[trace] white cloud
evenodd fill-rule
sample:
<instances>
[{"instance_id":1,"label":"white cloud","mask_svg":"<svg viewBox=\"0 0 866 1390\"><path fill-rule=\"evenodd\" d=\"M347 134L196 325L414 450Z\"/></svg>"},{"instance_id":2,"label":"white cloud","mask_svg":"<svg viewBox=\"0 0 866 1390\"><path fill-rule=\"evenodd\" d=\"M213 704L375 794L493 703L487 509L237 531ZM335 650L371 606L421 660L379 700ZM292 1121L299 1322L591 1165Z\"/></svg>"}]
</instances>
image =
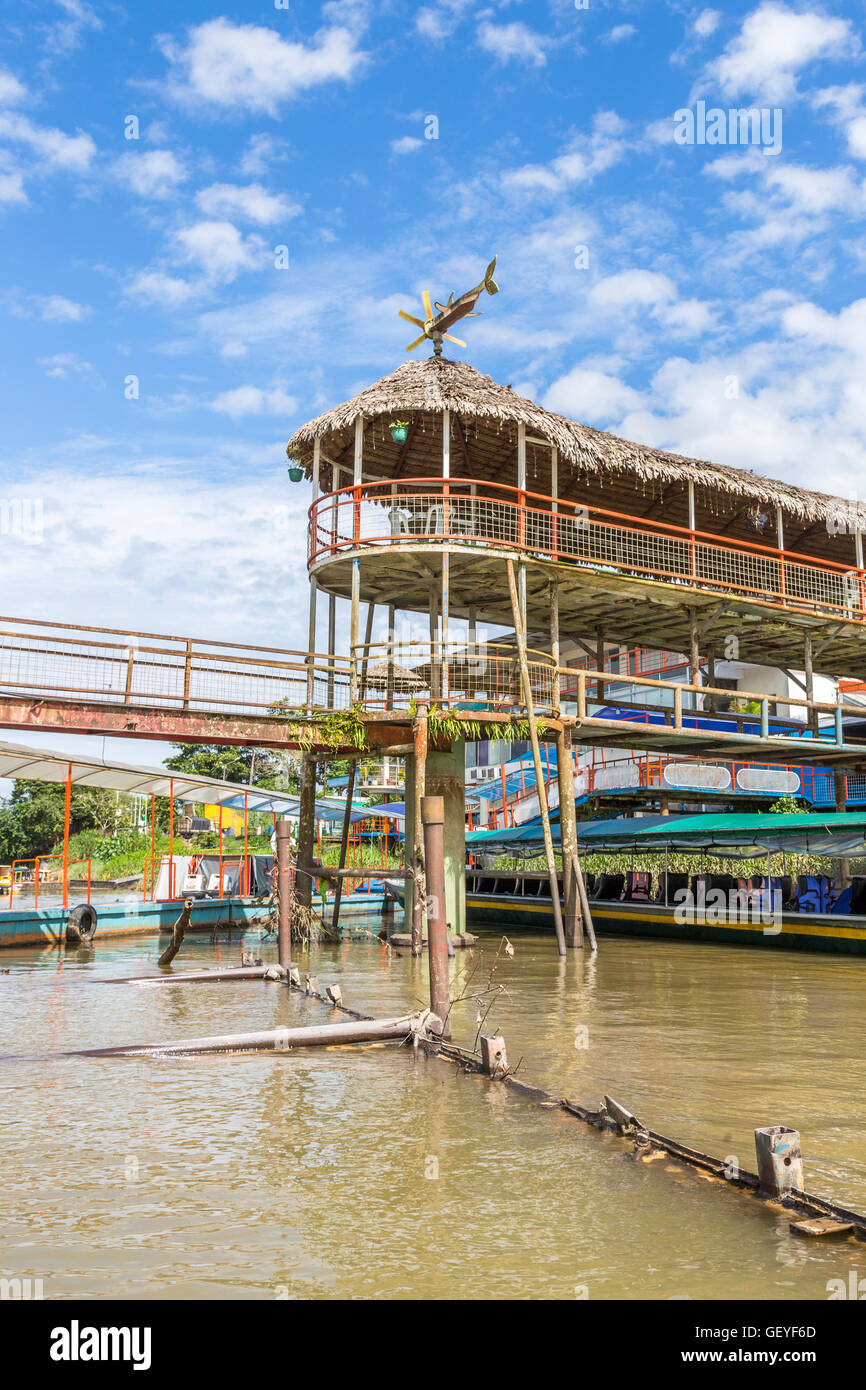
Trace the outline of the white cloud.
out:
<instances>
[{"instance_id":1,"label":"white cloud","mask_svg":"<svg viewBox=\"0 0 866 1390\"><path fill-rule=\"evenodd\" d=\"M356 46L356 35L348 28L340 26L320 29L311 44L284 39L275 30L255 25L235 25L225 18L215 18L188 30L186 47L165 36L160 43L171 64L170 90L179 99L230 109L276 113L282 103L325 82L349 81L365 64L368 56Z\"/></svg>"},{"instance_id":2,"label":"white cloud","mask_svg":"<svg viewBox=\"0 0 866 1390\"><path fill-rule=\"evenodd\" d=\"M641 404L641 395L614 375L598 370L579 366L553 381L542 402L546 408L575 419L596 425L620 418L622 413Z\"/></svg>"},{"instance_id":3,"label":"white cloud","mask_svg":"<svg viewBox=\"0 0 866 1390\"><path fill-rule=\"evenodd\" d=\"M696 18L692 25L692 31L695 36L702 39L710 36L717 29L722 17L720 12L706 7Z\"/></svg>"},{"instance_id":4,"label":"white cloud","mask_svg":"<svg viewBox=\"0 0 866 1390\"><path fill-rule=\"evenodd\" d=\"M220 220L214 221L209 220L196 223L179 231L176 237L185 259L199 265L208 276L230 282L240 271L260 267L263 263L264 242L254 234L244 237L232 223Z\"/></svg>"},{"instance_id":5,"label":"white cloud","mask_svg":"<svg viewBox=\"0 0 866 1390\"><path fill-rule=\"evenodd\" d=\"M247 385L228 390L215 398L211 403L211 409L236 419L246 415L293 415L299 406L297 400L285 392L282 387L277 386L267 389Z\"/></svg>"},{"instance_id":6,"label":"white cloud","mask_svg":"<svg viewBox=\"0 0 866 1390\"><path fill-rule=\"evenodd\" d=\"M0 207L4 207L25 204L28 200L24 187L23 178L20 172L14 169L2 169L0 173Z\"/></svg>"},{"instance_id":7,"label":"white cloud","mask_svg":"<svg viewBox=\"0 0 866 1390\"><path fill-rule=\"evenodd\" d=\"M595 114L591 136L575 135L566 151L546 164L529 164L503 174L503 183L506 188L539 192L558 193L571 185L588 181L617 162L624 156L626 149L624 137L627 124L613 111L604 111Z\"/></svg>"},{"instance_id":8,"label":"white cloud","mask_svg":"<svg viewBox=\"0 0 866 1390\"><path fill-rule=\"evenodd\" d=\"M45 47L51 52L59 54L69 53L80 45L85 29L102 30L102 21L92 8L81 0L55 0L66 17L55 21L46 27Z\"/></svg>"},{"instance_id":9,"label":"white cloud","mask_svg":"<svg viewBox=\"0 0 866 1390\"><path fill-rule=\"evenodd\" d=\"M549 40L532 30L520 20L503 25L496 25L488 20L483 20L479 25L477 31L477 41L482 48L494 55L499 62L504 63L514 59L540 66L546 63L545 47L549 44Z\"/></svg>"},{"instance_id":10,"label":"white cloud","mask_svg":"<svg viewBox=\"0 0 866 1390\"><path fill-rule=\"evenodd\" d=\"M845 133L849 151L855 158L866 158L866 108L863 101L864 90L861 85L852 83L845 86L838 86L821 90L814 94L812 101L817 109L828 109L834 122L841 126Z\"/></svg>"},{"instance_id":11,"label":"white cloud","mask_svg":"<svg viewBox=\"0 0 866 1390\"><path fill-rule=\"evenodd\" d=\"M438 43L450 36L458 26L472 5L472 0L440 0L435 6L424 6L417 12L415 21L417 30L424 38Z\"/></svg>"},{"instance_id":12,"label":"white cloud","mask_svg":"<svg viewBox=\"0 0 866 1390\"><path fill-rule=\"evenodd\" d=\"M250 137L241 157L239 166L241 173L249 177L259 177L265 174L272 163L285 160L287 156L284 146L284 142L268 133L258 132Z\"/></svg>"},{"instance_id":13,"label":"white cloud","mask_svg":"<svg viewBox=\"0 0 866 1390\"><path fill-rule=\"evenodd\" d=\"M46 321L69 322L79 322L88 316L91 312L89 307L69 299L61 295L35 296L35 304L39 317Z\"/></svg>"},{"instance_id":14,"label":"white cloud","mask_svg":"<svg viewBox=\"0 0 866 1390\"><path fill-rule=\"evenodd\" d=\"M238 216L261 225L268 225L297 216L302 210L300 205L292 203L284 194L271 194L261 184L255 183L244 186L224 183L216 183L196 193L196 202L203 213L212 218Z\"/></svg>"},{"instance_id":15,"label":"white cloud","mask_svg":"<svg viewBox=\"0 0 866 1390\"><path fill-rule=\"evenodd\" d=\"M178 184L187 179L187 170L170 149L161 149L141 153L127 152L117 160L114 166L119 178L139 196L160 198L170 196L175 192Z\"/></svg>"},{"instance_id":16,"label":"white cloud","mask_svg":"<svg viewBox=\"0 0 866 1390\"><path fill-rule=\"evenodd\" d=\"M204 290L202 286L158 270L145 270L135 275L128 284L127 289L135 297L148 304L172 306L186 302Z\"/></svg>"},{"instance_id":17,"label":"white cloud","mask_svg":"<svg viewBox=\"0 0 866 1390\"><path fill-rule=\"evenodd\" d=\"M0 138L25 145L48 167L81 172L87 170L96 153L96 146L90 135L80 132L72 137L55 128L38 126L25 117L9 113L0 113Z\"/></svg>"},{"instance_id":18,"label":"white cloud","mask_svg":"<svg viewBox=\"0 0 866 1390\"><path fill-rule=\"evenodd\" d=\"M626 40L634 36L637 32L636 26L629 24L621 24L614 27L602 36L603 40L608 43L615 44Z\"/></svg>"},{"instance_id":19,"label":"white cloud","mask_svg":"<svg viewBox=\"0 0 866 1390\"><path fill-rule=\"evenodd\" d=\"M391 140L391 147L392 152L399 155L414 152L421 148L424 142L420 138L407 135Z\"/></svg>"},{"instance_id":20,"label":"white cloud","mask_svg":"<svg viewBox=\"0 0 866 1390\"><path fill-rule=\"evenodd\" d=\"M704 78L717 83L725 97L747 96L773 103L789 100L797 94L797 74L810 63L837 56L854 57L859 51L859 42L850 22L813 11L798 11L772 0L763 0L756 10L747 16L738 35L730 41L722 54L708 65Z\"/></svg>"},{"instance_id":21,"label":"white cloud","mask_svg":"<svg viewBox=\"0 0 866 1390\"><path fill-rule=\"evenodd\" d=\"M595 307L606 310L616 310L654 306L668 302L676 297L675 287L667 276L658 272L642 270L629 270L599 280L590 290L589 299Z\"/></svg>"},{"instance_id":22,"label":"white cloud","mask_svg":"<svg viewBox=\"0 0 866 1390\"><path fill-rule=\"evenodd\" d=\"M27 95L26 89L16 77L5 69L0 69L0 105L6 106L15 104L24 99Z\"/></svg>"},{"instance_id":23,"label":"white cloud","mask_svg":"<svg viewBox=\"0 0 866 1390\"><path fill-rule=\"evenodd\" d=\"M40 359L40 364L48 376L59 379L69 379L75 377L85 381L96 389L101 389L105 386L99 374L92 364L75 353L69 352L56 354Z\"/></svg>"}]
</instances>

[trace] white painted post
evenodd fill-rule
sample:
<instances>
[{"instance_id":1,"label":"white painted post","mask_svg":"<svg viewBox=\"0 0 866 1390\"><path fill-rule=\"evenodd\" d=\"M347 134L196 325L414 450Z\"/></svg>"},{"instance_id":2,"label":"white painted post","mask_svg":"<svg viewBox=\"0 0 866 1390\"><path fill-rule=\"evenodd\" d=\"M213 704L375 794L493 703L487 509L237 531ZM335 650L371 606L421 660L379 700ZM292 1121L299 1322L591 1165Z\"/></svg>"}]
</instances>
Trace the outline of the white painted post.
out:
<instances>
[{"instance_id":1,"label":"white painted post","mask_svg":"<svg viewBox=\"0 0 866 1390\"><path fill-rule=\"evenodd\" d=\"M442 698L447 702L450 692L449 645L450 567L449 556L443 549L442 565L441 614L442 672ZM442 413L442 466L443 488L443 526L446 546L450 528L449 482L450 476L450 444L451 432L450 409L446 407Z\"/></svg>"},{"instance_id":2,"label":"white painted post","mask_svg":"<svg viewBox=\"0 0 866 1390\"><path fill-rule=\"evenodd\" d=\"M526 540L525 530L526 518L525 508L526 504L526 425L519 421L518 426L517 483L520 496L520 519L518 533L523 545ZM522 628L525 636L527 630L526 611L526 572L524 560L518 559L518 594Z\"/></svg>"}]
</instances>

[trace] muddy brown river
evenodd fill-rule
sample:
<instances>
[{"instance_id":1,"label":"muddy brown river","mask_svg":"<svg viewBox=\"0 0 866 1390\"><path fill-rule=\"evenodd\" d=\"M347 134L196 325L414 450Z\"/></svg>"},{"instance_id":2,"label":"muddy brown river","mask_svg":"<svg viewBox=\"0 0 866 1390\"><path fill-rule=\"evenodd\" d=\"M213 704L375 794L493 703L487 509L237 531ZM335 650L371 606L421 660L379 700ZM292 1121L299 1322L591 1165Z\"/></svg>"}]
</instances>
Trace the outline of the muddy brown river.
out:
<instances>
[{"instance_id":1,"label":"muddy brown river","mask_svg":"<svg viewBox=\"0 0 866 1390\"><path fill-rule=\"evenodd\" d=\"M636 1165L624 1144L556 1111L543 1111L495 1085L390 1043L372 1047L198 1058L5 1060L0 1065L3 1189L1 1276L41 1279L45 1298L478 1298L827 1299L829 1280L866 1277L866 1247L844 1239L823 1244L790 1235L786 1216L667 1160ZM501 957L493 979L508 987L487 1020L505 1034L510 1062L529 1080L593 1106L608 1091L657 1131L754 1169L754 1127L783 1122L801 1131L808 1188L860 1210L866 1209L866 1063L863 1042L866 961L719 947L604 938L597 957L582 951L560 962L551 939L517 934L514 958ZM111 977L154 971L156 939L112 943L98 938L92 952L3 951L0 960L0 1052L6 1055L159 1040L322 1021L323 1005L260 981L154 989L100 983ZM427 964L359 940L315 948L299 962L326 983L339 982L348 1005L380 1016L425 1002ZM177 967L238 964L238 943L189 940ZM454 970L474 970L473 985L483 989L501 938L488 932L472 956L458 952ZM455 1038L472 1046L478 1006L470 1001L455 1011ZM248 934L246 944L271 961L277 948Z\"/></svg>"}]
</instances>

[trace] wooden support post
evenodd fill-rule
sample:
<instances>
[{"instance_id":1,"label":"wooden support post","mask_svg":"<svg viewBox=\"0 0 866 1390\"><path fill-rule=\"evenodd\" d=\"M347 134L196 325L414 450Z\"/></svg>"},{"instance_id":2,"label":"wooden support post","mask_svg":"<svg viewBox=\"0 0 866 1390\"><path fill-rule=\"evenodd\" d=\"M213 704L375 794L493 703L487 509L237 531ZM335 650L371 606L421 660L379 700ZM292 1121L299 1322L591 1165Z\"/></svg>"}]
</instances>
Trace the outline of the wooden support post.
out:
<instances>
[{"instance_id":1,"label":"wooden support post","mask_svg":"<svg viewBox=\"0 0 866 1390\"><path fill-rule=\"evenodd\" d=\"M414 797L413 816L414 840L412 864L413 869L412 956L421 955L423 937L424 867L423 830L421 814L421 802L426 793L427 729L427 705L422 702L417 705L413 729L414 741Z\"/></svg>"},{"instance_id":2,"label":"wooden support post","mask_svg":"<svg viewBox=\"0 0 866 1390\"><path fill-rule=\"evenodd\" d=\"M481 1051L481 1063L483 1071L493 1079L504 1077L508 1072L508 1065L505 1041L501 1034L491 1036L483 1035L479 1039Z\"/></svg>"},{"instance_id":3,"label":"wooden support post","mask_svg":"<svg viewBox=\"0 0 866 1390\"><path fill-rule=\"evenodd\" d=\"M695 610L689 608L690 666L690 685L701 685L699 641L698 625ZM696 693L693 696L693 707L696 711L702 708L700 695Z\"/></svg>"},{"instance_id":4,"label":"wooden support post","mask_svg":"<svg viewBox=\"0 0 866 1390\"><path fill-rule=\"evenodd\" d=\"M317 617L317 579L311 575L310 580L308 637L307 712L311 715L314 703L315 660ZM320 454L321 446L319 438L314 441L312 473L312 502L314 506L319 495Z\"/></svg>"},{"instance_id":5,"label":"wooden support post","mask_svg":"<svg viewBox=\"0 0 866 1390\"><path fill-rule=\"evenodd\" d=\"M549 586L550 608L550 646L553 665L551 699L551 703L554 714L558 716L560 711L561 697L561 687L559 671L560 663L559 591L556 581L551 581Z\"/></svg>"},{"instance_id":6,"label":"wooden support post","mask_svg":"<svg viewBox=\"0 0 866 1390\"><path fill-rule=\"evenodd\" d=\"M565 943L567 947L580 949L584 946L581 914L581 906L577 878L581 871L577 853L576 820L572 747L570 729L561 729L557 736L557 775L559 791L559 798Z\"/></svg>"},{"instance_id":7,"label":"wooden support post","mask_svg":"<svg viewBox=\"0 0 866 1390\"><path fill-rule=\"evenodd\" d=\"M450 1015L448 927L446 909L444 830L445 815L444 798L437 796L425 796L421 801L421 815L423 823L426 891L426 904L430 997L431 1010L441 1022L441 1036L446 1039L451 1037Z\"/></svg>"},{"instance_id":8,"label":"wooden support post","mask_svg":"<svg viewBox=\"0 0 866 1390\"><path fill-rule=\"evenodd\" d=\"M331 593L328 600L328 649L329 657L328 666L327 705L329 710L333 710L334 706L335 690L334 648L335 644L336 609L336 597Z\"/></svg>"},{"instance_id":9,"label":"wooden support post","mask_svg":"<svg viewBox=\"0 0 866 1390\"><path fill-rule=\"evenodd\" d=\"M435 701L439 698L439 671L437 655L438 641L438 604L439 596L435 588L431 587L429 599L429 628L430 650L430 698Z\"/></svg>"},{"instance_id":10,"label":"wooden support post","mask_svg":"<svg viewBox=\"0 0 866 1390\"><path fill-rule=\"evenodd\" d=\"M298 845L296 866L295 897L299 907L309 912L312 905L312 880L315 822L316 760L311 754L303 754L301 764Z\"/></svg>"},{"instance_id":11,"label":"wooden support post","mask_svg":"<svg viewBox=\"0 0 866 1390\"><path fill-rule=\"evenodd\" d=\"M350 645L350 694L352 705L357 702L358 692L357 652L360 596L360 560L356 558L352 562L351 576ZM357 542L360 538L360 514L361 502L360 495L363 478L363 439L364 419L360 414L356 419L355 426L353 484L353 535Z\"/></svg>"},{"instance_id":12,"label":"wooden support post","mask_svg":"<svg viewBox=\"0 0 866 1390\"><path fill-rule=\"evenodd\" d=\"M707 682L710 687L714 688L716 684L715 669L715 652L714 648L710 647L707 654ZM717 711L716 697L713 693L708 696L708 711L714 715Z\"/></svg>"},{"instance_id":13,"label":"wooden support post","mask_svg":"<svg viewBox=\"0 0 866 1390\"><path fill-rule=\"evenodd\" d=\"M811 634L807 633L804 642L804 678L806 698L811 703L814 699L813 647ZM807 713L808 727L816 737L819 730L817 711L810 706Z\"/></svg>"},{"instance_id":14,"label":"wooden support post","mask_svg":"<svg viewBox=\"0 0 866 1390\"><path fill-rule=\"evenodd\" d=\"M605 646L604 631L602 627L598 626L596 630L596 665L598 672L603 673L605 669ZM597 681L597 700L599 704L604 704L604 685L602 681Z\"/></svg>"},{"instance_id":15,"label":"wooden support post","mask_svg":"<svg viewBox=\"0 0 866 1390\"><path fill-rule=\"evenodd\" d=\"M275 827L276 851L276 888L278 927L278 963L287 968L291 965L291 929L292 907L291 850L291 826L289 820L277 820Z\"/></svg>"},{"instance_id":16,"label":"wooden support post","mask_svg":"<svg viewBox=\"0 0 866 1390\"><path fill-rule=\"evenodd\" d=\"M550 827L548 804L542 769L537 725L529 670L526 657L524 630L521 621L517 588L513 561L508 557L506 563L517 647L522 679L524 700L529 724L535 774L540 807L554 918L557 946L560 955L564 955L566 951L561 909L559 887Z\"/></svg>"},{"instance_id":17,"label":"wooden support post","mask_svg":"<svg viewBox=\"0 0 866 1390\"><path fill-rule=\"evenodd\" d=\"M363 653L361 660L360 676L359 699L363 703L365 699L369 656L375 608L375 603L371 600L367 606Z\"/></svg>"},{"instance_id":18,"label":"wooden support post","mask_svg":"<svg viewBox=\"0 0 866 1390\"><path fill-rule=\"evenodd\" d=\"M388 616L387 674L386 679L386 709L391 710L394 704L394 673L395 605L389 605L387 610Z\"/></svg>"},{"instance_id":19,"label":"wooden support post","mask_svg":"<svg viewBox=\"0 0 866 1390\"><path fill-rule=\"evenodd\" d=\"M350 831L352 803L354 792L357 763L357 759L352 759L350 763L343 820L338 866L341 871L345 869ZM342 873L336 878L334 902L331 925L331 931L334 936L338 935L343 878Z\"/></svg>"}]
</instances>

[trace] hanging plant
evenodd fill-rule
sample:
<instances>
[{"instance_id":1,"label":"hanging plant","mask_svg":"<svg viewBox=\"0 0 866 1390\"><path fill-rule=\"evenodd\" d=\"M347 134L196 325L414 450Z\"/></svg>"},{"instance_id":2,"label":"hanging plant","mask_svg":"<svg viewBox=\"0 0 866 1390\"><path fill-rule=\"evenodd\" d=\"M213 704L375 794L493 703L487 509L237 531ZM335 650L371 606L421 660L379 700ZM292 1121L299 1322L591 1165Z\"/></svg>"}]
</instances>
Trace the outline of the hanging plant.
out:
<instances>
[{"instance_id":1,"label":"hanging plant","mask_svg":"<svg viewBox=\"0 0 866 1390\"><path fill-rule=\"evenodd\" d=\"M289 458L288 471L289 477L292 482L299 482L303 479L305 470L300 461L294 458Z\"/></svg>"},{"instance_id":2,"label":"hanging plant","mask_svg":"<svg viewBox=\"0 0 866 1390\"><path fill-rule=\"evenodd\" d=\"M756 532L762 532L765 528L769 519L768 514L761 511L758 506L753 506L748 509L745 516L746 525L750 529Z\"/></svg>"},{"instance_id":3,"label":"hanging plant","mask_svg":"<svg viewBox=\"0 0 866 1390\"><path fill-rule=\"evenodd\" d=\"M390 430L392 438L396 443L402 443L407 440L410 423L409 421L401 421L397 420L390 423Z\"/></svg>"}]
</instances>

